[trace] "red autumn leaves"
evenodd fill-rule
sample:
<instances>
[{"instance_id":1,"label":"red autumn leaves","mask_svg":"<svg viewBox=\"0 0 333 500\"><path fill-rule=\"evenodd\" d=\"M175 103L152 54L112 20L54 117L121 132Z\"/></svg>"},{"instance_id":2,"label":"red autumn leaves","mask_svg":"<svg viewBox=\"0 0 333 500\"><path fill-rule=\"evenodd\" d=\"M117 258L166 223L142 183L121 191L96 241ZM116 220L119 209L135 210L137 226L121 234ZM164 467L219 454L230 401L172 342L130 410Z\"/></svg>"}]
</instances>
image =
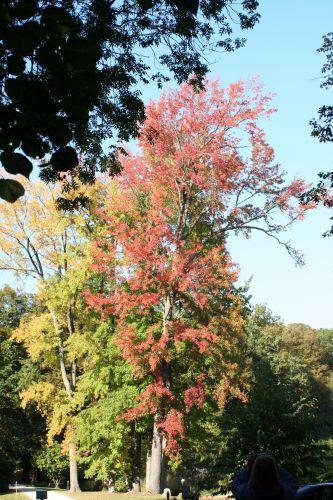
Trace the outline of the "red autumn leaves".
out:
<instances>
[{"instance_id":1,"label":"red autumn leaves","mask_svg":"<svg viewBox=\"0 0 333 500\"><path fill-rule=\"evenodd\" d=\"M147 382L136 406L127 410L126 418L137 418L146 414L155 414L158 426L167 439L167 451L172 455L185 435L186 419L194 407L201 409L208 392L222 405L230 393L245 399L246 378L234 358L235 349L242 330L242 301L235 287L238 272L226 248L228 234L232 231L249 235L255 228L275 237L284 227L303 215L309 207L299 205L297 198L306 187L301 179L285 185L280 167L274 163L274 154L257 122L271 114L270 100L255 80L246 86L241 81L221 90L217 82L207 82L204 91L197 92L188 84L166 93L156 102L149 103L146 109L146 119L141 127L138 153L129 153L120 158L122 169L121 175L112 181L112 193L101 213L105 229L93 252L95 268L109 279L108 290L98 294L87 293L90 305L114 316L117 323L117 342L123 357L132 365L135 376ZM283 214L284 224L278 217Z\"/></svg>"}]
</instances>

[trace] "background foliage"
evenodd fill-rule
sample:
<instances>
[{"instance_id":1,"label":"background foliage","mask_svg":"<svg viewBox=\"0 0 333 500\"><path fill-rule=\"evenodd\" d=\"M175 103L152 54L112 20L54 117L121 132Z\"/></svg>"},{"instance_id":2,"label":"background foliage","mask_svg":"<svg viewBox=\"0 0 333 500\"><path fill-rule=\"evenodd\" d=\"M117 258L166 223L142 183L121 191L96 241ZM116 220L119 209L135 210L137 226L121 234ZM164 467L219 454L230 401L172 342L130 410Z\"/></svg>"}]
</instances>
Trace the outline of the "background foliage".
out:
<instances>
[{"instance_id":1,"label":"background foliage","mask_svg":"<svg viewBox=\"0 0 333 500\"><path fill-rule=\"evenodd\" d=\"M144 107L137 86L155 79L159 85L172 74L178 82L186 80L194 73L199 82L207 70L206 54L213 49L230 51L243 45L245 39L232 35L233 23L243 29L252 28L259 19L257 0L229 1L193 0L186 2L175 0L48 0L3 0L0 9L0 74L1 80L0 117L0 160L7 173L29 176L33 168L32 160L43 160L41 176L45 181L65 180L65 190L75 182L66 172L78 175L81 181L93 181L96 170L101 169L113 174L119 172L119 165L113 152L107 156L103 153L103 140L113 138L113 149L118 141L126 141L137 134L138 124L144 117ZM14 179L0 178L0 196L11 203L24 193L23 184ZM161 67L168 70L166 74L151 69L157 61ZM84 157L84 163L79 161L79 155ZM79 195L80 201L87 201Z\"/></svg>"}]
</instances>

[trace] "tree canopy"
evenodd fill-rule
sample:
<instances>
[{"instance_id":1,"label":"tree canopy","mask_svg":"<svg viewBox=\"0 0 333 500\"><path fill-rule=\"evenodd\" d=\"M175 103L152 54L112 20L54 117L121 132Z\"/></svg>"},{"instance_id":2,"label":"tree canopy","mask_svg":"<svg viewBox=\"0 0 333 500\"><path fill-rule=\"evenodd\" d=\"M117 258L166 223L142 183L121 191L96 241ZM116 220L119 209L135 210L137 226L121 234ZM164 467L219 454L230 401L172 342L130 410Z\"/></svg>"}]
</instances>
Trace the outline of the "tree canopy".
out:
<instances>
[{"instance_id":1,"label":"tree canopy","mask_svg":"<svg viewBox=\"0 0 333 500\"><path fill-rule=\"evenodd\" d=\"M3 0L0 9L0 62L1 82L0 161L6 172L13 175L20 174L28 178L33 168L32 160L38 160L41 167L41 178L46 181L61 180L73 183L70 173L78 175L81 181L92 181L98 168L114 174L120 170L115 154L103 155L103 140L114 138L113 147L117 140L126 141L138 133L138 123L144 118L144 106L137 86L155 80L159 85L173 74L179 83L194 75L199 84L207 68L205 54L211 50L230 51L243 45L245 39L233 35L233 26L235 19L242 30L252 28L259 18L257 0L243 0L240 4L235 1L190 0L185 2L177 0L49 0ZM22 183L12 178L0 178L0 196L12 203L25 192ZM150 69L155 61L168 70L166 74Z\"/></svg>"},{"instance_id":2,"label":"tree canopy","mask_svg":"<svg viewBox=\"0 0 333 500\"><path fill-rule=\"evenodd\" d=\"M191 479L200 491L204 488L211 489L211 485L215 484L215 491L226 487L230 477L237 469L242 468L253 451L266 451L274 454L280 465L288 469L301 482L316 482L329 480L332 473L332 420L326 416L331 412L332 398L332 377L326 356L330 349L330 331L315 330L304 324L286 325L265 306L259 304L246 318L246 340L242 355L249 361L249 376L248 402L244 405L236 398L230 398L223 412L219 412L216 406L210 401L191 423L188 438L184 444L183 457L184 470L190 470Z\"/></svg>"},{"instance_id":3,"label":"tree canopy","mask_svg":"<svg viewBox=\"0 0 333 500\"><path fill-rule=\"evenodd\" d=\"M333 208L333 198L332 194L333 182L333 171L327 171L318 173L320 179L319 183L302 196L302 200L306 203L311 201L329 208ZM312 136L318 138L320 142L333 142L333 105L323 105L319 110L317 119L313 119L310 123L312 127ZM326 56L326 61L322 68L323 81L320 86L328 90L333 86L333 33L331 32L323 36L323 46L317 50ZM333 224L324 234L324 236L329 236L333 235ZM329 219L333 220L333 216Z\"/></svg>"},{"instance_id":4,"label":"tree canopy","mask_svg":"<svg viewBox=\"0 0 333 500\"><path fill-rule=\"evenodd\" d=\"M13 332L18 326L22 318L37 307L36 301L32 295L17 291L6 285L0 289L0 448L1 452L0 471L0 490L4 480L4 486L12 479L10 475L14 468L23 469L23 478L27 481L33 453L39 447L44 431L44 423L33 405L29 405L24 412L20 404L20 393L38 374L22 346L11 338ZM4 474L4 463L8 463L7 474Z\"/></svg>"},{"instance_id":5,"label":"tree canopy","mask_svg":"<svg viewBox=\"0 0 333 500\"><path fill-rule=\"evenodd\" d=\"M25 450L17 445L15 457L10 448L11 441L29 446L27 462L55 484L65 479L69 467L71 490L79 490L79 467L87 477L103 483L115 482L117 490L139 490L144 476L148 492L162 491L167 477L178 488L183 473L201 489L217 490L227 485L230 475L253 450L270 450L303 481L331 477L333 384L332 369L332 330L315 330L305 325L285 325L262 305L251 312L246 290L238 285L238 268L230 253L229 236L234 233L248 237L256 230L277 241L299 264L300 256L280 235L314 206L298 202L307 187L302 179L287 181L261 128L265 118L272 116L271 99L256 78L247 83L240 81L221 89L218 81L203 80L203 88L186 83L165 93L145 108L146 120L139 126L139 146L133 153L128 149L117 155L121 171L117 177L100 176L93 185L81 184L79 174L67 194L68 202L84 195L90 203L64 212L57 203L62 183L23 182L27 190L15 204L4 203L0 216L0 268L35 279L38 287L34 298L5 287L0 293L1 448L10 465L23 461ZM22 427L15 424L21 415L26 429L35 421L43 426L36 439L34 432L20 439ZM36 419L36 408L43 416Z\"/></svg>"},{"instance_id":6,"label":"tree canopy","mask_svg":"<svg viewBox=\"0 0 333 500\"><path fill-rule=\"evenodd\" d=\"M0 269L12 271L22 278L29 276L37 280L39 287L38 297L42 307L23 318L13 334L18 342L22 343L32 361L36 364L43 374L38 380L33 380L20 392L25 405L33 400L46 419L50 439L63 432L64 448L69 451L72 458L70 480L72 489L78 489L74 436L75 431L72 423L76 405L73 401L76 390L78 371L82 369L78 364L78 355L81 333L90 327L88 316L84 317L85 302L81 292L89 275L88 254L87 243L91 229L89 225L89 211L82 210L65 214L57 209L56 198L61 189L59 185L47 186L41 182L31 183L26 182L26 194L14 204L4 204L1 217Z\"/></svg>"},{"instance_id":7,"label":"tree canopy","mask_svg":"<svg viewBox=\"0 0 333 500\"><path fill-rule=\"evenodd\" d=\"M290 245L279 240L279 233L303 215L308 207L299 205L297 198L305 189L304 181L297 179L286 185L279 167L274 161L274 153L258 123L260 119L271 115L270 96L263 93L261 85L255 80L247 84L240 81L223 90L217 82L206 81L203 90L194 89L190 84L182 84L180 88L164 93L158 101L150 103L146 109L146 119L140 128L139 153L128 152L120 157L123 172L111 182L114 189L110 200L106 199L100 216L105 227L95 244L93 269L98 272L105 273L109 284L86 296L93 310L116 316L117 343L123 358L131 364L134 374L145 383L136 405L124 413L127 419L137 419L147 415L154 415L154 436L152 440L151 491L156 493L163 489L160 483L161 472L155 473L154 453L161 459L163 452L175 460L185 435L186 422L192 412L202 408L206 397L215 398L222 409L230 394L237 394L244 402L244 368L236 355L242 344L242 299L236 290L237 270L227 250L227 238L233 232L250 236L252 231L260 231L282 243L293 256L298 257ZM278 214L286 219L282 224Z\"/></svg>"}]
</instances>

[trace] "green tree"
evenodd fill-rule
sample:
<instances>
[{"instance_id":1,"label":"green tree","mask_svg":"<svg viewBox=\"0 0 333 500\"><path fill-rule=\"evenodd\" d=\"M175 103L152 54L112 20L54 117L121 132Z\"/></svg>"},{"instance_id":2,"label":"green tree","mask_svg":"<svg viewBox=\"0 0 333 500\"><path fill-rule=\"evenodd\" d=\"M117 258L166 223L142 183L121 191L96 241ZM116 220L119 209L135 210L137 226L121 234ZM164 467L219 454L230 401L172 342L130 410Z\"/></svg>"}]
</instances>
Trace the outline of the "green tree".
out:
<instances>
[{"instance_id":1,"label":"green tree","mask_svg":"<svg viewBox=\"0 0 333 500\"><path fill-rule=\"evenodd\" d=\"M0 291L0 447L2 459L11 467L22 468L27 481L33 452L39 447L40 437L43 433L44 423L33 405L29 405L24 412L20 405L19 391L26 387L30 380L34 379L39 373L29 361L26 353L22 346L12 339L11 335L22 317L37 307L31 295L16 291L6 284Z\"/></svg>"},{"instance_id":2,"label":"green tree","mask_svg":"<svg viewBox=\"0 0 333 500\"><path fill-rule=\"evenodd\" d=\"M1 306L0 313L0 327L2 335L9 337L12 330L18 326L22 316L33 309L35 301L33 295L18 291L8 285L4 285L0 290L0 302Z\"/></svg>"},{"instance_id":3,"label":"green tree","mask_svg":"<svg viewBox=\"0 0 333 500\"><path fill-rule=\"evenodd\" d=\"M229 400L223 413L211 401L207 404L203 413L193 422L188 441L184 448L184 467L188 468L187 472L200 489L205 488L215 491L226 487L231 476L238 467L242 467L250 453L254 451L269 451L277 457L279 463L295 474L299 481L312 481L327 480L331 469L329 462L332 456L330 440L333 434L327 425L326 407L331 408L333 399L330 387L330 368L325 364L326 354L320 347L322 333L305 325L285 325L264 306L257 306L247 322L247 347L243 351L243 355L251 365L250 384L248 390L248 400L245 405L233 398Z\"/></svg>"},{"instance_id":4,"label":"green tree","mask_svg":"<svg viewBox=\"0 0 333 500\"><path fill-rule=\"evenodd\" d=\"M1 113L0 136L1 163L8 173L29 176L33 167L31 159L40 159L51 154L50 160L42 164L41 176L45 181L64 179L66 171L79 173L81 180L93 180L95 169L102 168L114 175L120 168L114 156L104 157L102 148L103 140L114 136L115 140L127 140L137 134L139 121L144 118L144 108L137 86L155 80L160 84L172 73L178 82L186 80L194 73L199 81L207 70L205 54L213 49L230 51L243 45L245 39L232 35L234 20L241 30L252 28L259 19L257 0L243 0L240 4L234 0L190 0L186 2L175 0L67 0L3 0L0 10L0 64L2 87L0 106ZM11 203L24 193L23 185L16 180L0 178L0 196ZM167 74L150 70L156 60L167 70ZM86 159L84 165L80 163L76 150Z\"/></svg>"},{"instance_id":5,"label":"green tree","mask_svg":"<svg viewBox=\"0 0 333 500\"><path fill-rule=\"evenodd\" d=\"M68 461L62 452L60 444L55 442L51 445L45 445L40 449L36 452L33 458L33 463L36 468L44 473L46 476L52 483L55 488L59 488L60 484L65 482L68 474Z\"/></svg>"},{"instance_id":6,"label":"green tree","mask_svg":"<svg viewBox=\"0 0 333 500\"><path fill-rule=\"evenodd\" d=\"M286 326L285 331L284 340L287 350L296 356L307 361L308 367L311 374L310 383L310 390L315 397L317 402L316 407L316 420L314 428L315 438L325 451L320 454L310 465L309 470L312 480L325 481L329 481L333 471L332 467L333 459L333 424L332 420L333 406L333 386L332 363L333 341L333 331L329 329L314 329L306 325L300 324L293 324Z\"/></svg>"},{"instance_id":7,"label":"green tree","mask_svg":"<svg viewBox=\"0 0 333 500\"><path fill-rule=\"evenodd\" d=\"M14 204L4 204L1 214L0 267L5 270L11 270L21 277L31 276L38 282L38 298L42 307L22 320L15 332L15 339L23 344L32 360L38 367L43 369L43 376L21 392L25 403L35 400L47 418L50 435L61 433L64 429L69 452L71 475L71 490L78 489L77 462L75 447L75 430L71 423L74 409L72 403L79 371L76 354L79 343L78 337L89 325L88 319L84 314L85 303L81 292L90 272L88 268L89 254L87 244L91 227L88 209L65 214L57 209L56 200L59 190L59 186L46 187L43 183L27 184L26 195Z\"/></svg>"},{"instance_id":8,"label":"green tree","mask_svg":"<svg viewBox=\"0 0 333 500\"><path fill-rule=\"evenodd\" d=\"M132 484L136 460L132 452L132 443L135 447L137 433L130 425L114 420L123 413L125 404L133 401L137 393L136 386L131 383L131 372L119 355L113 340L115 326L113 316L106 322L101 316L100 309L87 311L84 290L88 286L96 291L112 285L90 268L88 243L91 235L98 231L99 223L95 223L94 216L83 209L67 215L56 209L57 187L49 188L41 184L28 186L25 197L14 205L6 204L2 216L1 265L3 269L10 269L20 276L30 275L38 282L38 296L41 306L24 317L15 331L15 339L23 343L31 361L40 369L40 377L32 379L22 388L21 395L24 407L31 401L35 402L47 421L49 441L63 440L62 446L70 452L72 490L77 488L77 459L85 464L88 476L106 480L111 472L119 477L127 476ZM96 204L103 193L103 185L98 192L96 183L93 189ZM39 224L42 217L45 224ZM78 442L79 450L75 449Z\"/></svg>"},{"instance_id":9,"label":"green tree","mask_svg":"<svg viewBox=\"0 0 333 500\"><path fill-rule=\"evenodd\" d=\"M240 426L241 439L234 438L233 446L240 449L239 456L243 458L255 449L267 450L274 453L281 464L286 465L300 480L305 479L309 465L317 455L314 444L317 401L315 395L309 388L312 378L308 363L298 356L292 356L281 344L281 332L283 326L273 325L261 332L253 351L253 383L249 397L249 403L243 411L239 407L231 408L235 424Z\"/></svg>"},{"instance_id":10,"label":"green tree","mask_svg":"<svg viewBox=\"0 0 333 500\"><path fill-rule=\"evenodd\" d=\"M129 364L124 361L115 342L115 324L111 321L100 318L100 323L96 329L81 339L82 354L85 358L84 371L78 381L77 397L80 410L75 419L75 423L77 431L78 449L81 457L80 461L85 465L85 476L101 480L106 484L111 477L116 483L126 478L127 487L134 490L140 488L141 466L141 455L145 455L147 444L145 439L147 427L144 423L139 426L135 422L129 423L121 417L130 402L134 403L140 389L134 378Z\"/></svg>"}]
</instances>

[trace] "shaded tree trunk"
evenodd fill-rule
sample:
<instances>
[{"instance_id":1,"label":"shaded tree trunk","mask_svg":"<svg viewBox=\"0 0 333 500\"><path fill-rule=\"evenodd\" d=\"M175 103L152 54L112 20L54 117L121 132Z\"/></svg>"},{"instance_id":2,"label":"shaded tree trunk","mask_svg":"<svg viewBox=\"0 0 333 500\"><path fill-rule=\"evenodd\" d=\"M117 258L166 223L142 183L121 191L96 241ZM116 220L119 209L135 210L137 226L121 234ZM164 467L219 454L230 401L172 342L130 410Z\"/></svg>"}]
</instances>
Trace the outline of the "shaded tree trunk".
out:
<instances>
[{"instance_id":1,"label":"shaded tree trunk","mask_svg":"<svg viewBox=\"0 0 333 500\"><path fill-rule=\"evenodd\" d=\"M151 457L151 446L149 446L147 451L146 464L146 474L145 487L145 491L149 493L150 477Z\"/></svg>"},{"instance_id":2,"label":"shaded tree trunk","mask_svg":"<svg viewBox=\"0 0 333 500\"><path fill-rule=\"evenodd\" d=\"M140 474L141 472L141 434L137 432L136 428L136 424L137 423L133 422L133 438L134 443L133 450L132 464L131 483L131 488L133 492L140 492L141 488Z\"/></svg>"}]
</instances>

